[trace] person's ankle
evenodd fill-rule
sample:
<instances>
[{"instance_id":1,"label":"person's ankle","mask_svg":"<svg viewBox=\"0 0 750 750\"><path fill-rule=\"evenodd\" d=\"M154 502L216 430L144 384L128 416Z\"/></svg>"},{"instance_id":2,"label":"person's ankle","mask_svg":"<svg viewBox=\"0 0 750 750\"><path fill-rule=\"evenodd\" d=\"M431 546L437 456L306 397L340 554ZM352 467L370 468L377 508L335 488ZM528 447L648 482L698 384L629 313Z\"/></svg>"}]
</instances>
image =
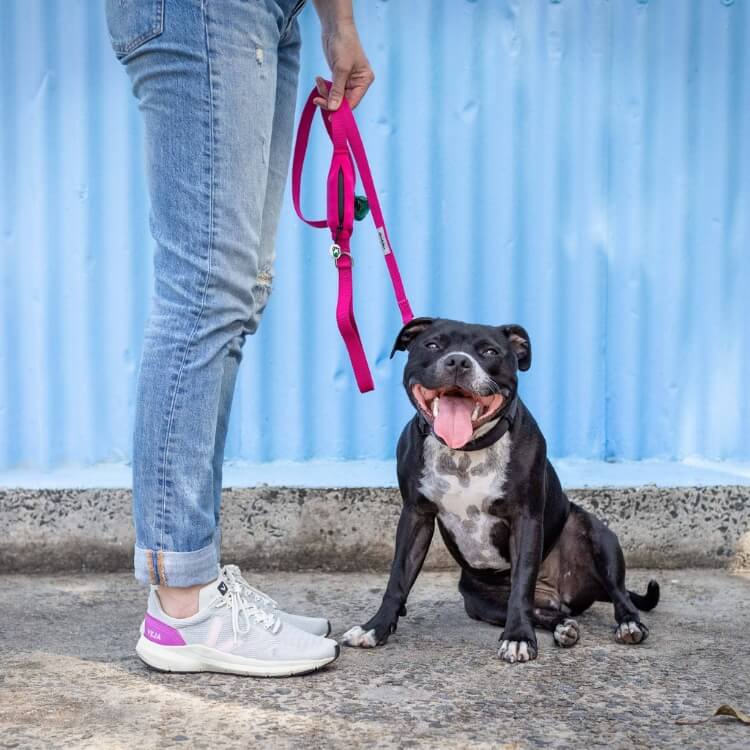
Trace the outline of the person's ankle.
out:
<instances>
[{"instance_id":1,"label":"person's ankle","mask_svg":"<svg viewBox=\"0 0 750 750\"><path fill-rule=\"evenodd\" d=\"M187 587L173 587L159 586L157 590L157 594L163 611L168 615L176 619L182 619L190 617L198 612L199 608L199 591L203 588L203 584Z\"/></svg>"}]
</instances>

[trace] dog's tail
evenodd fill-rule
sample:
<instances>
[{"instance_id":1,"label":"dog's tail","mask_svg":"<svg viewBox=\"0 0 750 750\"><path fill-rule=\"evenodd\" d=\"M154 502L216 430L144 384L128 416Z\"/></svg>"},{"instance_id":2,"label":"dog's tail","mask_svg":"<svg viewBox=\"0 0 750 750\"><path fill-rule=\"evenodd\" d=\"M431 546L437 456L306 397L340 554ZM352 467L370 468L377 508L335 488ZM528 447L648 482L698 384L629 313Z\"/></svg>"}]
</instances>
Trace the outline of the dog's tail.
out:
<instances>
[{"instance_id":1,"label":"dog's tail","mask_svg":"<svg viewBox=\"0 0 750 750\"><path fill-rule=\"evenodd\" d=\"M633 605L638 609L642 611L649 611L655 608L659 602L660 594L660 588L658 582L653 579L649 581L645 595L640 595L631 591L628 592Z\"/></svg>"}]
</instances>

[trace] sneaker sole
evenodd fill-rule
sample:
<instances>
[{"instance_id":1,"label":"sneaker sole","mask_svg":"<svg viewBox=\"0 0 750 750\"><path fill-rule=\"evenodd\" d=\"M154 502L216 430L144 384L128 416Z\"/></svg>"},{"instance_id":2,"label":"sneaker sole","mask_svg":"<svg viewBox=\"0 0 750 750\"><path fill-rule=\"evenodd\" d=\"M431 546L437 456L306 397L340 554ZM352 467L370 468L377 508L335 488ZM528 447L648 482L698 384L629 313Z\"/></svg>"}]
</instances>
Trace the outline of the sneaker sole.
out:
<instances>
[{"instance_id":1,"label":"sneaker sole","mask_svg":"<svg viewBox=\"0 0 750 750\"><path fill-rule=\"evenodd\" d=\"M334 655L326 658L288 661L270 661L232 656L208 647L199 645L185 646L161 646L141 636L136 646L136 654L148 667L163 672L188 673L209 672L261 677L281 677L306 674L318 671L337 659L340 654L340 646L336 646Z\"/></svg>"}]
</instances>

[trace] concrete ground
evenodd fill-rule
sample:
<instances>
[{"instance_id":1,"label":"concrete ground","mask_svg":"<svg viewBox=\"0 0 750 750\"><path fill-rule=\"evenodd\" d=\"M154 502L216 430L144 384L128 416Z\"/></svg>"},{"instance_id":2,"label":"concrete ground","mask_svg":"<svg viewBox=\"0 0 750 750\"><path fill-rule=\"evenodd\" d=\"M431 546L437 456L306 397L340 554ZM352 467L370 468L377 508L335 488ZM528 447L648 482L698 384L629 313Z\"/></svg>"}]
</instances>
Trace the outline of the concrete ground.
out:
<instances>
[{"instance_id":1,"label":"concrete ground","mask_svg":"<svg viewBox=\"0 0 750 750\"><path fill-rule=\"evenodd\" d=\"M643 646L627 647L613 643L611 606L599 604L580 618L582 641L571 650L557 649L548 634L540 633L540 658L527 665L505 665L495 658L498 629L467 619L456 589L457 571L423 573L409 602L409 615L386 647L368 651L347 649L332 667L307 677L264 680L217 675L165 675L148 670L133 654L145 593L127 574L44 576L0 575L0 748L130 748L134 747L187 748L394 748L398 747L495 748L577 747L594 748L750 748L750 727L723 717L698 726L676 725L676 718L709 716L722 702L750 712L750 650L747 637L750 614L750 575L713 570L635 571L629 574L630 587L640 590L652 575L662 583L662 603L645 617L652 635ZM271 573L250 578L291 607L330 615L337 635L375 612L385 580L385 574Z\"/></svg>"}]
</instances>

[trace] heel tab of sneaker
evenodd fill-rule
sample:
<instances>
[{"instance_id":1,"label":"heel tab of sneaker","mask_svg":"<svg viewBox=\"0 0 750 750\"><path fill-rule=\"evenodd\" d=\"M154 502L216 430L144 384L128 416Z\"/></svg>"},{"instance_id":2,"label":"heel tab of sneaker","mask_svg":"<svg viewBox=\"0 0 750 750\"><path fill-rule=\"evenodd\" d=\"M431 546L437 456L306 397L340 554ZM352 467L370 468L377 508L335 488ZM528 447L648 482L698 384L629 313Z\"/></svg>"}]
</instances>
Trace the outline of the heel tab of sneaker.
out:
<instances>
[{"instance_id":1,"label":"heel tab of sneaker","mask_svg":"<svg viewBox=\"0 0 750 750\"><path fill-rule=\"evenodd\" d=\"M147 613L150 613L158 619L165 619L169 617L164 610L161 603L158 592L158 587L152 586L149 592L147 607Z\"/></svg>"}]
</instances>

